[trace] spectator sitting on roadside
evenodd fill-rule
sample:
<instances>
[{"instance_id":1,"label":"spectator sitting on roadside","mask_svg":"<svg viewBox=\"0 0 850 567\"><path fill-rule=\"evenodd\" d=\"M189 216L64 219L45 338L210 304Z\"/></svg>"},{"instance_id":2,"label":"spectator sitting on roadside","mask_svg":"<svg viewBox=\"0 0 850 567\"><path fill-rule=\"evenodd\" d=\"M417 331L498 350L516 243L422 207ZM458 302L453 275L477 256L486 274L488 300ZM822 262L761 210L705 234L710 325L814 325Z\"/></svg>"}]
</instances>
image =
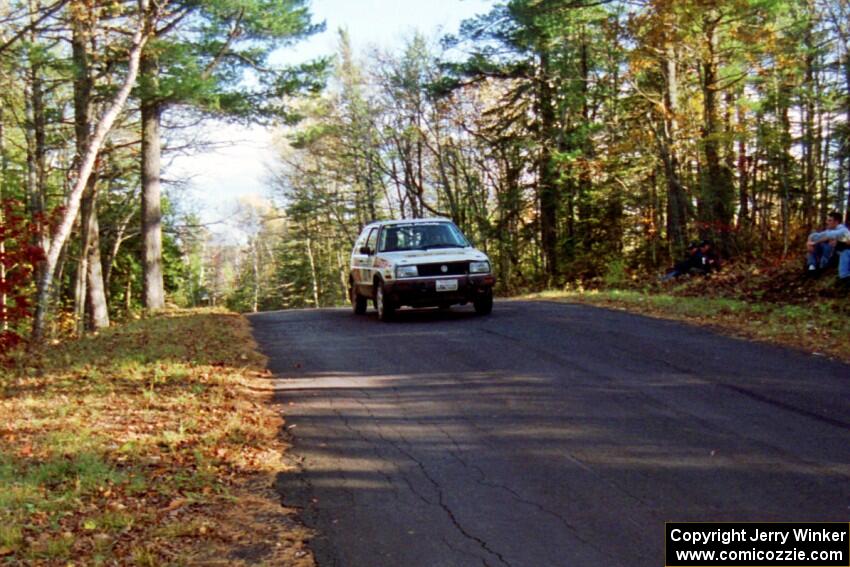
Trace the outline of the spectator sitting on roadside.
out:
<instances>
[{"instance_id":1,"label":"spectator sitting on roadside","mask_svg":"<svg viewBox=\"0 0 850 567\"><path fill-rule=\"evenodd\" d=\"M700 264L699 268L704 275L707 275L714 271L720 271L720 260L718 256L714 251L712 243L708 240L703 240L700 244L699 252Z\"/></svg>"},{"instance_id":2,"label":"spectator sitting on roadside","mask_svg":"<svg viewBox=\"0 0 850 567\"><path fill-rule=\"evenodd\" d=\"M694 241L689 244L687 248L687 255L683 260L679 262L666 274L661 279L661 281L667 281L689 273L693 269L701 269L702 262L699 251L700 247L700 243Z\"/></svg>"},{"instance_id":3,"label":"spectator sitting on roadside","mask_svg":"<svg viewBox=\"0 0 850 567\"><path fill-rule=\"evenodd\" d=\"M807 243L807 274L815 275L828 266L834 254L839 254L839 278L843 281L850 281L850 258L848 251L850 247L850 231L842 222L841 214L837 212L830 212L827 218L826 230L810 234Z\"/></svg>"}]
</instances>

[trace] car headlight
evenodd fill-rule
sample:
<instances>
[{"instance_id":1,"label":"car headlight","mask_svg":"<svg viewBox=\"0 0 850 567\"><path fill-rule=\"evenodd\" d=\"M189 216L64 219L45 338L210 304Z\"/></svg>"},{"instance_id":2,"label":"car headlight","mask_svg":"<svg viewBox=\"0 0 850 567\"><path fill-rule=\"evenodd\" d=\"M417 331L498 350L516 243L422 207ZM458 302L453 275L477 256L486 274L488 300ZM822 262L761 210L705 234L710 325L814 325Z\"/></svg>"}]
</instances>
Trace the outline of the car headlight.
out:
<instances>
[{"instance_id":1,"label":"car headlight","mask_svg":"<svg viewBox=\"0 0 850 567\"><path fill-rule=\"evenodd\" d=\"M474 262L470 262L469 267L469 273L490 273L490 265L488 261L476 261Z\"/></svg>"},{"instance_id":2,"label":"car headlight","mask_svg":"<svg viewBox=\"0 0 850 567\"><path fill-rule=\"evenodd\" d=\"M418 273L417 266L413 265L407 266L400 266L396 267L396 278L404 278L417 277Z\"/></svg>"}]
</instances>

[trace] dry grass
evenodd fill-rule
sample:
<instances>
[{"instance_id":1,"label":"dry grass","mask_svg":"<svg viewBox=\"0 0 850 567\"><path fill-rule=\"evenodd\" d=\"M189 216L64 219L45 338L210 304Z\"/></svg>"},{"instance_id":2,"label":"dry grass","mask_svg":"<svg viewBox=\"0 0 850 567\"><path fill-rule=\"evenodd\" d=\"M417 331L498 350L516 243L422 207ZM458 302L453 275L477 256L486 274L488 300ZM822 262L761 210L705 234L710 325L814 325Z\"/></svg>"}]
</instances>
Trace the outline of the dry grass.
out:
<instances>
[{"instance_id":1,"label":"dry grass","mask_svg":"<svg viewBox=\"0 0 850 567\"><path fill-rule=\"evenodd\" d=\"M309 535L280 504L271 486L274 474L283 468L280 408L272 405L270 377L255 347L245 318L221 311L173 311L113 328L89 338L52 345L36 356L19 355L13 367L0 374L0 557L0 564L112 565L256 564L307 566L314 563L304 544Z\"/></svg>"}]
</instances>

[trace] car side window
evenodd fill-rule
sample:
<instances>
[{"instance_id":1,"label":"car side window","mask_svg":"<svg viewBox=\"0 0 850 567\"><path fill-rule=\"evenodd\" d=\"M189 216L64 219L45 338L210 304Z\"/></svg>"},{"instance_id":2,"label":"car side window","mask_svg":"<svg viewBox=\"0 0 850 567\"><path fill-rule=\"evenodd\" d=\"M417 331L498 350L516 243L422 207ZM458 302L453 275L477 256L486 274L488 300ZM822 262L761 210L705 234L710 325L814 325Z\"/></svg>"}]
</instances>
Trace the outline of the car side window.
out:
<instances>
[{"instance_id":1,"label":"car side window","mask_svg":"<svg viewBox=\"0 0 850 567\"><path fill-rule=\"evenodd\" d=\"M378 229L374 228L370 231L366 245L370 250L373 254L376 250L377 238Z\"/></svg>"},{"instance_id":2,"label":"car side window","mask_svg":"<svg viewBox=\"0 0 850 567\"><path fill-rule=\"evenodd\" d=\"M369 227L365 227L356 239L353 251L354 254L359 254L361 248L367 245L367 241L368 237L373 229Z\"/></svg>"},{"instance_id":3,"label":"car side window","mask_svg":"<svg viewBox=\"0 0 850 567\"><path fill-rule=\"evenodd\" d=\"M365 228L357 238L354 245L354 249L355 253L359 253L359 249L363 246L365 246L366 241L369 231Z\"/></svg>"}]
</instances>

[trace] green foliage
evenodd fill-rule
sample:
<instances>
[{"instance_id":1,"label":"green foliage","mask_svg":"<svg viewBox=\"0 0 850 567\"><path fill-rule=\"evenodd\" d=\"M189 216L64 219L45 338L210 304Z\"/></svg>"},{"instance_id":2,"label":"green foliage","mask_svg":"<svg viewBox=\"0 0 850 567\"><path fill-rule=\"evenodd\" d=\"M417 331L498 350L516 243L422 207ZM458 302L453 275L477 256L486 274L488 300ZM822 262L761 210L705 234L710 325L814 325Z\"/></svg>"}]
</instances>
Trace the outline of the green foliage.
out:
<instances>
[{"instance_id":1,"label":"green foliage","mask_svg":"<svg viewBox=\"0 0 850 567\"><path fill-rule=\"evenodd\" d=\"M621 258L612 260L608 265L602 281L607 288L618 288L628 283L629 281L625 261Z\"/></svg>"},{"instance_id":2,"label":"green foliage","mask_svg":"<svg viewBox=\"0 0 850 567\"><path fill-rule=\"evenodd\" d=\"M846 2L803 3L786 0L650 1L640 4L509 0L470 20L438 46L416 33L397 52L379 52L364 63L341 31L337 56L294 66L277 66L271 54L318 31L304 0L207 0L170 3L164 12L147 14L158 31L146 47L144 72L134 92L137 104L156 104L231 120L289 124L290 141L273 180L281 205L246 222L240 244L213 245L208 234L183 230L170 218L164 245L166 284L172 299L182 306L226 301L237 310L338 304L345 302L348 254L359 229L373 219L440 215L452 218L494 261L499 290L506 293L574 282L620 282L625 274L649 274L668 266L691 238L713 238L726 256L791 255L830 209L846 210L850 192L847 22L850 18ZM136 7L134 3L61 5L29 33L0 51L0 155L2 196L23 199L30 214L62 205L73 164L73 70L68 51L71 21L81 17L110 38ZM100 159L98 213L111 314L123 315L137 308L141 290L138 194L137 116L128 111ZM125 47L119 42L94 42L91 61L96 106L106 99L124 72ZM59 306L72 306L80 254L78 238L67 245L56 297ZM39 6L16 1L3 14L12 33L25 27Z\"/></svg>"},{"instance_id":3,"label":"green foliage","mask_svg":"<svg viewBox=\"0 0 850 567\"><path fill-rule=\"evenodd\" d=\"M0 7L3 29L0 58L0 199L17 198L25 203L28 217L47 212L65 204L81 146L85 147L86 126L90 130L127 71L127 30L143 19L150 34L142 58L141 73L132 95L135 100L120 114L95 166L99 246L110 316L122 318L139 309L142 290L139 190L138 108L178 111L161 122L164 127L186 120L188 113L243 121L294 124L300 117L291 104L293 96L319 93L324 83L326 60L319 59L298 65L278 65L270 55L323 29L312 21L307 0L210 0L144 4L147 13L137 13L142 5L135 2L42 4L13 1ZM233 265L224 262L217 266L205 247L210 236L180 229L164 201L162 262L166 289L172 301L183 306L217 302L226 294ZM52 313L54 333L79 329L67 312L82 313L88 286L83 242L76 227L58 263ZM90 115L81 123L73 113L90 91ZM45 244L54 228L47 225L41 233L33 236L33 244Z\"/></svg>"},{"instance_id":4,"label":"green foliage","mask_svg":"<svg viewBox=\"0 0 850 567\"><path fill-rule=\"evenodd\" d=\"M301 92L316 92L322 88L326 61L322 59L294 66L274 66L269 63L270 54L279 47L291 45L323 29L323 25L313 23L305 0L278 1L274 0L205 0L201 2L182 2L179 7L192 15L185 18L186 26L178 25L167 33L158 34L146 47L146 56L157 64L140 77L138 94L144 101L189 105L213 115L246 121L294 119L283 99Z\"/></svg>"}]
</instances>

